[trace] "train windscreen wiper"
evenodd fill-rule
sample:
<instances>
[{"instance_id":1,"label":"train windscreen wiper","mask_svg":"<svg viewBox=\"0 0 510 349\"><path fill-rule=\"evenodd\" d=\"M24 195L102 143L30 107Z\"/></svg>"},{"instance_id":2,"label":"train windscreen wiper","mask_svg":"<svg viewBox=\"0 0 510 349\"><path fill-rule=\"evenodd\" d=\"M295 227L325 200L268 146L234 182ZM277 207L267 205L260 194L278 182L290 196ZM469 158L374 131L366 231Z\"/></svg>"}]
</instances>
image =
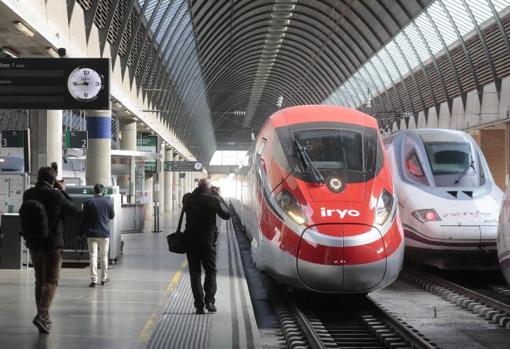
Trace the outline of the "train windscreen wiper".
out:
<instances>
[{"instance_id":1,"label":"train windscreen wiper","mask_svg":"<svg viewBox=\"0 0 510 349\"><path fill-rule=\"evenodd\" d=\"M470 157L470 165L466 167L456 180L455 180L453 184L458 184L462 178L466 175L469 169L470 169L471 167L476 175L476 170L474 166L474 161L471 155Z\"/></svg>"},{"instance_id":2,"label":"train windscreen wiper","mask_svg":"<svg viewBox=\"0 0 510 349\"><path fill-rule=\"evenodd\" d=\"M294 138L294 143L298 152L299 157L304 168L309 169L310 169L313 174L315 178L315 181L321 183L325 183L324 177L322 175L319 171L314 165L307 152L303 147L298 140Z\"/></svg>"}]
</instances>

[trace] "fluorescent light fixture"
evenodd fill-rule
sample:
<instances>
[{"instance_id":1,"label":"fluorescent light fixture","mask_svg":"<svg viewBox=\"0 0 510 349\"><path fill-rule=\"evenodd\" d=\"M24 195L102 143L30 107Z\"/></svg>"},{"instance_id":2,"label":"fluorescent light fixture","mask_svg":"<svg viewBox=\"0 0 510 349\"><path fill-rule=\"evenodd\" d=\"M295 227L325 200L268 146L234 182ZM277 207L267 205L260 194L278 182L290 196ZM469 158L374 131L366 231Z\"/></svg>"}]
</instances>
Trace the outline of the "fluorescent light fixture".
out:
<instances>
[{"instance_id":1,"label":"fluorescent light fixture","mask_svg":"<svg viewBox=\"0 0 510 349\"><path fill-rule=\"evenodd\" d=\"M51 47L47 47L46 50L50 56L54 57L55 58L60 58L60 56L57 51L53 48Z\"/></svg>"},{"instance_id":2,"label":"fluorescent light fixture","mask_svg":"<svg viewBox=\"0 0 510 349\"><path fill-rule=\"evenodd\" d=\"M29 37L33 37L35 34L32 29L31 29L21 21L15 21L14 24L14 26L26 36Z\"/></svg>"},{"instance_id":3,"label":"fluorescent light fixture","mask_svg":"<svg viewBox=\"0 0 510 349\"><path fill-rule=\"evenodd\" d=\"M8 47L2 47L2 51L9 56L13 58L18 58L19 55L18 52L17 52L12 49Z\"/></svg>"}]
</instances>

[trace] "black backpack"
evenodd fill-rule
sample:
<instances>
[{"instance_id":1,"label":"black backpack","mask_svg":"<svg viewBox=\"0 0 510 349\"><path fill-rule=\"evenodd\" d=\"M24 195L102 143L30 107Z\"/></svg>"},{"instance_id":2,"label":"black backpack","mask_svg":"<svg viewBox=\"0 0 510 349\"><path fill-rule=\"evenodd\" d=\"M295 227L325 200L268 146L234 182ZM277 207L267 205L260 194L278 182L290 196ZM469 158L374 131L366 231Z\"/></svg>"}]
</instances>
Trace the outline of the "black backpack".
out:
<instances>
[{"instance_id":1,"label":"black backpack","mask_svg":"<svg viewBox=\"0 0 510 349\"><path fill-rule=\"evenodd\" d=\"M25 200L22 204L19 210L22 232L22 234L26 240L47 239L50 235L47 212L43 204L37 200Z\"/></svg>"}]
</instances>

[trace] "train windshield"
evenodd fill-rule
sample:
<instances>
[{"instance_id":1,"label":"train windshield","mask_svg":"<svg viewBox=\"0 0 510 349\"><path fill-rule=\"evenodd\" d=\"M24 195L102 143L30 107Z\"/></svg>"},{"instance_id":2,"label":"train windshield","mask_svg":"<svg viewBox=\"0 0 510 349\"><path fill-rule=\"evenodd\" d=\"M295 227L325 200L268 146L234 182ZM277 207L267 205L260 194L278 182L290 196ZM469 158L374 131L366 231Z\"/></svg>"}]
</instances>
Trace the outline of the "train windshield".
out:
<instances>
[{"instance_id":1,"label":"train windshield","mask_svg":"<svg viewBox=\"0 0 510 349\"><path fill-rule=\"evenodd\" d=\"M438 143L430 142L425 144L426 150L431 168L434 175L449 174L458 174L463 173L472 166L472 162L474 162L471 150L470 144L466 142L442 142Z\"/></svg>"},{"instance_id":2,"label":"train windshield","mask_svg":"<svg viewBox=\"0 0 510 349\"><path fill-rule=\"evenodd\" d=\"M294 139L302 148L310 160L312 165L317 169L362 171L364 170L363 161L363 145L361 133L348 130L336 130L321 129L317 130L308 130L294 133Z\"/></svg>"},{"instance_id":3,"label":"train windshield","mask_svg":"<svg viewBox=\"0 0 510 349\"><path fill-rule=\"evenodd\" d=\"M431 172L433 176L435 185L441 187L478 186L482 184L484 175L482 168L479 163L479 156L468 138L454 134L422 134L421 136L425 149Z\"/></svg>"},{"instance_id":4,"label":"train windshield","mask_svg":"<svg viewBox=\"0 0 510 349\"><path fill-rule=\"evenodd\" d=\"M311 182L324 182L330 175L340 175L348 182L359 182L368 180L374 176L377 168L381 169L383 162L383 154L377 136L377 130L354 125L330 123L324 125L317 124L302 124L292 127L278 130L279 136L293 172L302 179Z\"/></svg>"}]
</instances>

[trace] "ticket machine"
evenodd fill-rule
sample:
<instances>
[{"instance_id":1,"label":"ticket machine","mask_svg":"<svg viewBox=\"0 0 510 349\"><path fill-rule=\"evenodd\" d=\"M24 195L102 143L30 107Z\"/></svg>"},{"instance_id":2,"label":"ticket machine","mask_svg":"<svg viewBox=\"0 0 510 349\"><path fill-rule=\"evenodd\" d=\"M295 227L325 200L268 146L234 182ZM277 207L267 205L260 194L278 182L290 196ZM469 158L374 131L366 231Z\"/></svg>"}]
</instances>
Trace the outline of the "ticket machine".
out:
<instances>
[{"instance_id":1,"label":"ticket machine","mask_svg":"<svg viewBox=\"0 0 510 349\"><path fill-rule=\"evenodd\" d=\"M88 247L86 241L81 243L78 240L83 217L81 213L78 215L69 215L64 218L64 237L65 241L64 258L64 262L87 262L89 258ZM122 251L122 246L121 223L122 219L121 202L121 197L118 186L104 186L104 195L110 197L113 203L115 212L115 217L110 223L109 259L112 263L116 263L120 258ZM67 186L66 191L77 205L81 205L87 200L94 197L94 193L93 186Z\"/></svg>"}]
</instances>

